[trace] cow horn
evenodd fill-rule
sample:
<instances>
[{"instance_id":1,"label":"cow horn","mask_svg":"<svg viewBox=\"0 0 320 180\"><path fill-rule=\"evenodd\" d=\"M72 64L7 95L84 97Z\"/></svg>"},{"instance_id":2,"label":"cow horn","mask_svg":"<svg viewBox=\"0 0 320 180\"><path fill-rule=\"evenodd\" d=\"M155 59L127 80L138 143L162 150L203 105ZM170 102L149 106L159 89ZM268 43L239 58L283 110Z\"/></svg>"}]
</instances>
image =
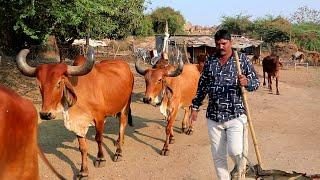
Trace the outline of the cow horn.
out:
<instances>
[{"instance_id":1,"label":"cow horn","mask_svg":"<svg viewBox=\"0 0 320 180\"><path fill-rule=\"evenodd\" d=\"M144 76L146 73L146 69L145 69L139 65L138 61L139 61L138 59L135 63L135 68L136 70L139 74Z\"/></svg>"},{"instance_id":2,"label":"cow horn","mask_svg":"<svg viewBox=\"0 0 320 180\"><path fill-rule=\"evenodd\" d=\"M95 61L94 54L94 50L92 46L89 46L87 55L87 59L86 59L85 63L79 66L72 66L68 65L67 71L67 75L74 76L80 76L88 74L92 69Z\"/></svg>"},{"instance_id":3,"label":"cow horn","mask_svg":"<svg viewBox=\"0 0 320 180\"><path fill-rule=\"evenodd\" d=\"M171 72L169 72L167 76L170 77L175 77L181 74L183 69L184 65L182 58L181 59L180 57L179 62L177 69Z\"/></svg>"},{"instance_id":4,"label":"cow horn","mask_svg":"<svg viewBox=\"0 0 320 180\"><path fill-rule=\"evenodd\" d=\"M26 57L29 52L30 52L29 49L24 49L22 50L21 50L17 56L16 60L18 69L25 75L31 77L35 77L35 72L36 68L34 67L29 66L26 61Z\"/></svg>"}]
</instances>

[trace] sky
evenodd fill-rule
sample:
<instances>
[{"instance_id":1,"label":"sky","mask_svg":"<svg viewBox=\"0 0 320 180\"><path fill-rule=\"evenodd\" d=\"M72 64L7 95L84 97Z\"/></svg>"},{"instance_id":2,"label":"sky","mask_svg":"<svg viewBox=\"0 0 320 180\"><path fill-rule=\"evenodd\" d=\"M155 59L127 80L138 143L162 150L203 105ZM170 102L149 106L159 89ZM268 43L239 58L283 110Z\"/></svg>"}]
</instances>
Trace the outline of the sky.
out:
<instances>
[{"instance_id":1,"label":"sky","mask_svg":"<svg viewBox=\"0 0 320 180\"><path fill-rule=\"evenodd\" d=\"M258 18L266 17L266 15L278 16L279 15L289 18L299 7L307 6L308 8L313 9L320 11L320 0L224 0L220 1L214 0L150 0L151 4L147 5L147 13L152 11L159 7L170 7L179 12L183 15L187 22L190 22L194 25L208 26L219 25L221 22L221 16L233 16L241 14L242 15L248 15L252 16L251 20Z\"/></svg>"}]
</instances>

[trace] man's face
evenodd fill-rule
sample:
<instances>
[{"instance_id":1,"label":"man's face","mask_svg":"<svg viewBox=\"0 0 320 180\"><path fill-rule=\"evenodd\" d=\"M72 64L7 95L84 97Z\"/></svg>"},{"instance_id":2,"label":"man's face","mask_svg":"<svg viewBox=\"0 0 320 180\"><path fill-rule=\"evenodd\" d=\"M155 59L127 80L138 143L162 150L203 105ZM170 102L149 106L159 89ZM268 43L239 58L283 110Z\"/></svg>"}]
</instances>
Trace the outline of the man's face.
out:
<instances>
[{"instance_id":1,"label":"man's face","mask_svg":"<svg viewBox=\"0 0 320 180\"><path fill-rule=\"evenodd\" d=\"M215 41L217 51L221 56L225 55L230 52L231 52L232 49L230 48L232 47L231 40L223 39L219 39L221 40Z\"/></svg>"}]
</instances>

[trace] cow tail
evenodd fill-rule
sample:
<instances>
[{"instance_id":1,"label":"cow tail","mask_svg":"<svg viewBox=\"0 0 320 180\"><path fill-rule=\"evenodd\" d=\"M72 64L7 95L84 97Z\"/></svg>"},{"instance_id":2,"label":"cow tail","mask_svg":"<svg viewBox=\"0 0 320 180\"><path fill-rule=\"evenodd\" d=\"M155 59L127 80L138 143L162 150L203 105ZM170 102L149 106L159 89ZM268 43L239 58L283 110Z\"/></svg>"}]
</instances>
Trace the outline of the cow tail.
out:
<instances>
[{"instance_id":1,"label":"cow tail","mask_svg":"<svg viewBox=\"0 0 320 180\"><path fill-rule=\"evenodd\" d=\"M67 179L55 170L55 169L48 160L39 146L39 145L37 146L38 150L38 154L39 154L41 158L49 168L58 178L62 180L66 180Z\"/></svg>"},{"instance_id":2,"label":"cow tail","mask_svg":"<svg viewBox=\"0 0 320 180\"><path fill-rule=\"evenodd\" d=\"M131 126L133 126L132 116L131 111L131 107L129 107L128 116L128 124Z\"/></svg>"}]
</instances>

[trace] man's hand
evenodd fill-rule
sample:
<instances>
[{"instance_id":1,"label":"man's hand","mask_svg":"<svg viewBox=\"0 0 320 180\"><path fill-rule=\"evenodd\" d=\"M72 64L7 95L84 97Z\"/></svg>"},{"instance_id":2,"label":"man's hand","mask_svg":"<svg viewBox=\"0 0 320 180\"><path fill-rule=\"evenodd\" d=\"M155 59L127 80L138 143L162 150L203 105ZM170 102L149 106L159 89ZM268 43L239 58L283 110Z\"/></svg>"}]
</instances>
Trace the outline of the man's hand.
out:
<instances>
[{"instance_id":1,"label":"man's hand","mask_svg":"<svg viewBox=\"0 0 320 180\"><path fill-rule=\"evenodd\" d=\"M245 75L239 75L238 79L239 77L239 84L242 86L247 86L248 84L248 80Z\"/></svg>"},{"instance_id":2,"label":"man's hand","mask_svg":"<svg viewBox=\"0 0 320 180\"><path fill-rule=\"evenodd\" d=\"M199 110L193 110L192 108L191 113L189 117L189 126L187 131L186 132L187 135L192 135L194 127L194 124L197 119L198 111Z\"/></svg>"}]
</instances>

